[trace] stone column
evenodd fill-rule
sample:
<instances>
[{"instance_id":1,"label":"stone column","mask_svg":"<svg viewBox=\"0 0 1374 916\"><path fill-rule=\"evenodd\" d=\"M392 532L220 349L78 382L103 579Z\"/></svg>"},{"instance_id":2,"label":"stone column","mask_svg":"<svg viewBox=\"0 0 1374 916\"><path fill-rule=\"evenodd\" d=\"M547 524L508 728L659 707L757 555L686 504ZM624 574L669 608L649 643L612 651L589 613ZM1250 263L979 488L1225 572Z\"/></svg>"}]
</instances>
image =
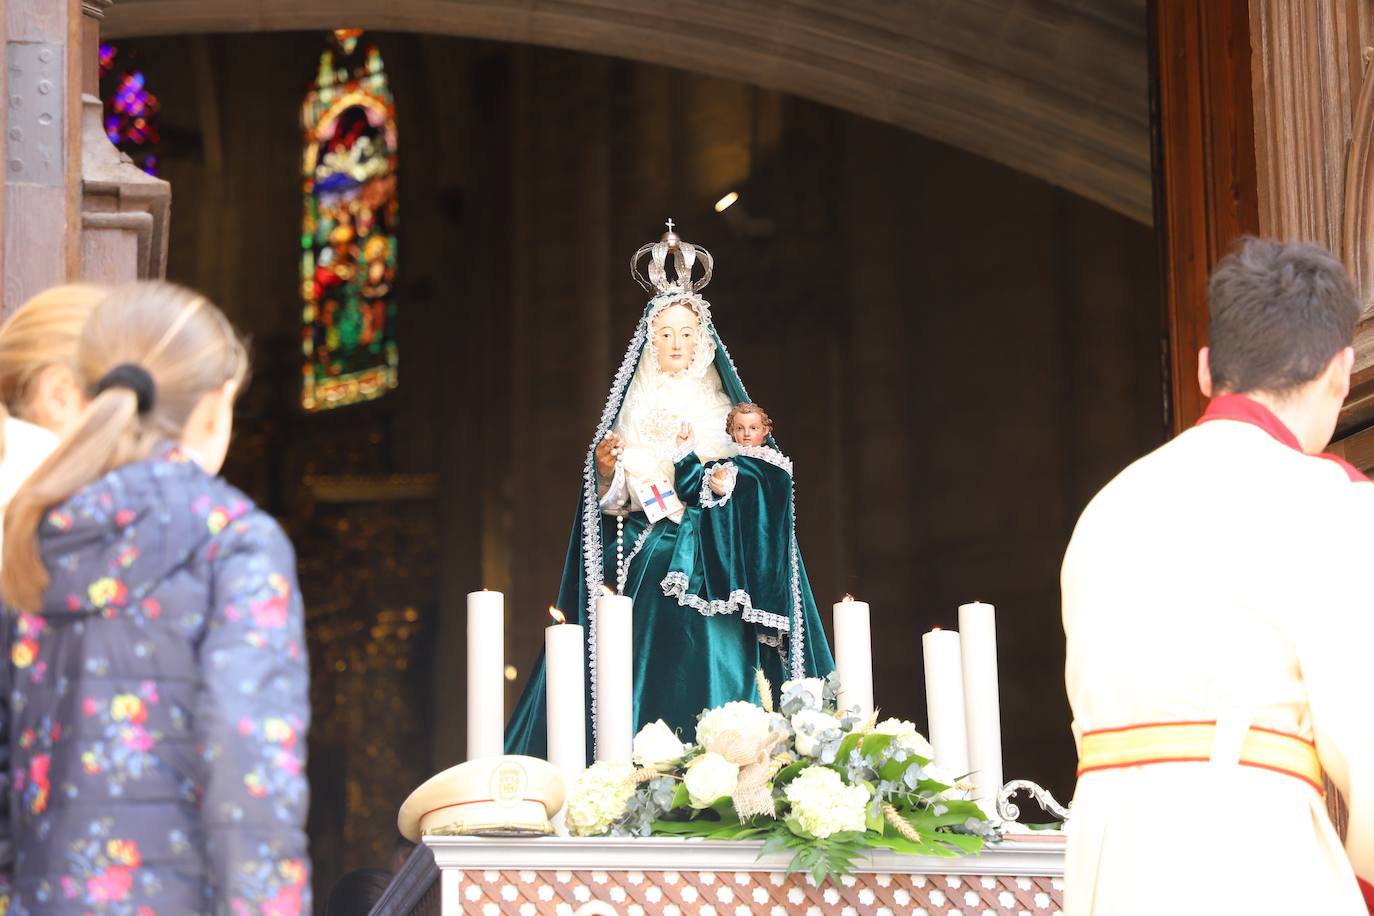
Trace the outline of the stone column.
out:
<instances>
[{"instance_id":1,"label":"stone column","mask_svg":"<svg viewBox=\"0 0 1374 916\"><path fill-rule=\"evenodd\" d=\"M81 146L78 87L80 80L79 48L81 31L80 0L7 0L4 6L5 108L5 177L3 219L3 293L0 304L6 314L30 295L77 274L79 173Z\"/></svg>"},{"instance_id":2,"label":"stone column","mask_svg":"<svg viewBox=\"0 0 1374 916\"><path fill-rule=\"evenodd\" d=\"M83 21L82 25L81 112L82 149L81 172L81 217L79 274L82 279L105 284L165 276L167 252L167 227L170 211L170 184L145 173L112 145L104 131L102 102L99 97L99 24L115 0L82 0Z\"/></svg>"}]
</instances>

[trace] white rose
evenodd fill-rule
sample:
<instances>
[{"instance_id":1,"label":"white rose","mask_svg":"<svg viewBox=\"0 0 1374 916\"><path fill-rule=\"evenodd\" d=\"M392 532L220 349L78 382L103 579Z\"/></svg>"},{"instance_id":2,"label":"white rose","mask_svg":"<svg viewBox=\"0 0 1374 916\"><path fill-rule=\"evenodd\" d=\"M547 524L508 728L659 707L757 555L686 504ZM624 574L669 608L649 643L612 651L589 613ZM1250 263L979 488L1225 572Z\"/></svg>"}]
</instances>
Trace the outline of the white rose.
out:
<instances>
[{"instance_id":1,"label":"white rose","mask_svg":"<svg viewBox=\"0 0 1374 916\"><path fill-rule=\"evenodd\" d=\"M739 768L718 754L707 752L686 771L684 780L692 806L698 808L706 808L722 798L733 794L736 787Z\"/></svg>"},{"instance_id":2,"label":"white rose","mask_svg":"<svg viewBox=\"0 0 1374 916\"><path fill-rule=\"evenodd\" d=\"M784 794L790 807L788 816L808 835L818 839L823 839L835 833L850 831L863 831L866 827L866 810L870 797L869 791L861 785L846 785L836 770L816 764L803 770L785 787Z\"/></svg>"},{"instance_id":3,"label":"white rose","mask_svg":"<svg viewBox=\"0 0 1374 916\"><path fill-rule=\"evenodd\" d=\"M931 760L935 757L933 748L926 738L917 731L915 725L909 721L890 718L879 723L874 727L873 732L879 734L891 735L895 737L894 743L908 751L927 760Z\"/></svg>"},{"instance_id":4,"label":"white rose","mask_svg":"<svg viewBox=\"0 0 1374 916\"><path fill-rule=\"evenodd\" d=\"M804 756L815 756L819 751L818 740L824 731L839 729L839 723L834 716L811 709L804 709L792 716L791 724L795 734L795 744L798 753Z\"/></svg>"},{"instance_id":5,"label":"white rose","mask_svg":"<svg viewBox=\"0 0 1374 916\"><path fill-rule=\"evenodd\" d=\"M957 780L957 774L953 774L950 770L935 763L931 762L923 766L922 769L926 778L948 786L954 786Z\"/></svg>"},{"instance_id":6,"label":"white rose","mask_svg":"<svg viewBox=\"0 0 1374 916\"><path fill-rule=\"evenodd\" d=\"M762 744L774 730L770 715L758 705L744 701L732 701L703 714L697 726L696 735L697 743L710 751L716 738L722 733L728 731L735 732L745 744Z\"/></svg>"},{"instance_id":7,"label":"white rose","mask_svg":"<svg viewBox=\"0 0 1374 916\"><path fill-rule=\"evenodd\" d=\"M799 688L806 701L806 709L821 710L824 705L824 682L822 678L812 677L787 681L782 684L780 696L784 698Z\"/></svg>"},{"instance_id":8,"label":"white rose","mask_svg":"<svg viewBox=\"0 0 1374 916\"><path fill-rule=\"evenodd\" d=\"M679 762L687 751L687 747L661 718L642 727L633 740L633 761L641 767L660 770Z\"/></svg>"}]
</instances>

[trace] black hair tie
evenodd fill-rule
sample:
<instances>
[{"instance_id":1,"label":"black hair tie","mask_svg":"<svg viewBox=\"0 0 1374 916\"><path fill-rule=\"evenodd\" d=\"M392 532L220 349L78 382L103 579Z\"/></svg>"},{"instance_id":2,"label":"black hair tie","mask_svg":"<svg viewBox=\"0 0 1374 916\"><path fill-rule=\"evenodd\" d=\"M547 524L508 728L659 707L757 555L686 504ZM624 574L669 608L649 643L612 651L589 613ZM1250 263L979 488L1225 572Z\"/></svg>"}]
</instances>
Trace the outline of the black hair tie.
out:
<instances>
[{"instance_id":1,"label":"black hair tie","mask_svg":"<svg viewBox=\"0 0 1374 916\"><path fill-rule=\"evenodd\" d=\"M101 378L96 387L96 395L113 388L125 388L135 393L137 400L137 413L141 416L148 414L153 408L156 398L156 389L154 379L148 371L140 365L132 363L116 365Z\"/></svg>"}]
</instances>

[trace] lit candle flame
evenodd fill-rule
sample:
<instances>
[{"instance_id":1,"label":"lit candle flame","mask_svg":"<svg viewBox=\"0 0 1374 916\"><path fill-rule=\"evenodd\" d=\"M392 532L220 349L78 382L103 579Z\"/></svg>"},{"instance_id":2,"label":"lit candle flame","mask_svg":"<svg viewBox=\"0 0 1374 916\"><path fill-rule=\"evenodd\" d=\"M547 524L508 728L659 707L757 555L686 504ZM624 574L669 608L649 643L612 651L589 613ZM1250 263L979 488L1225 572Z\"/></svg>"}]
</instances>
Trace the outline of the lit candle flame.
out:
<instances>
[{"instance_id":1,"label":"lit candle flame","mask_svg":"<svg viewBox=\"0 0 1374 916\"><path fill-rule=\"evenodd\" d=\"M550 606L548 609L549 614L556 624L566 624L566 617L563 612L554 606Z\"/></svg>"},{"instance_id":2,"label":"lit candle flame","mask_svg":"<svg viewBox=\"0 0 1374 916\"><path fill-rule=\"evenodd\" d=\"M851 603L856 600L854 596L850 594L846 593L841 600L842 602Z\"/></svg>"},{"instance_id":3,"label":"lit candle flame","mask_svg":"<svg viewBox=\"0 0 1374 916\"><path fill-rule=\"evenodd\" d=\"M935 626L932 628L932 632L937 632L942 630L943 629L939 626Z\"/></svg>"},{"instance_id":4,"label":"lit candle flame","mask_svg":"<svg viewBox=\"0 0 1374 916\"><path fill-rule=\"evenodd\" d=\"M617 593L614 589L603 583L601 587L604 597L614 597Z\"/></svg>"}]
</instances>

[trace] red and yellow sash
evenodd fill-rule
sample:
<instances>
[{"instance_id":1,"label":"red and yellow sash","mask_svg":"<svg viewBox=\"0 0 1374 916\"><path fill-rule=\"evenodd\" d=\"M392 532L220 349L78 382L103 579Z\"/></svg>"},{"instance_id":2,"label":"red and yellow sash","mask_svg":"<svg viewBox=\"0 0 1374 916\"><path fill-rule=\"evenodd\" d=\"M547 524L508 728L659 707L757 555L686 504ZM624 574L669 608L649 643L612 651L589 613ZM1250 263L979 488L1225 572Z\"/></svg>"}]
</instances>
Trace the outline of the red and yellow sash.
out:
<instances>
[{"instance_id":1,"label":"red and yellow sash","mask_svg":"<svg viewBox=\"0 0 1374 916\"><path fill-rule=\"evenodd\" d=\"M1208 762L1211 757L1216 728L1215 721L1156 723L1091 731L1083 734L1080 744L1078 775L1099 770L1175 762ZM1269 729L1252 726L1245 736L1239 761L1241 765L1267 769L1300 779L1323 794L1322 768L1314 744L1306 739Z\"/></svg>"}]
</instances>

